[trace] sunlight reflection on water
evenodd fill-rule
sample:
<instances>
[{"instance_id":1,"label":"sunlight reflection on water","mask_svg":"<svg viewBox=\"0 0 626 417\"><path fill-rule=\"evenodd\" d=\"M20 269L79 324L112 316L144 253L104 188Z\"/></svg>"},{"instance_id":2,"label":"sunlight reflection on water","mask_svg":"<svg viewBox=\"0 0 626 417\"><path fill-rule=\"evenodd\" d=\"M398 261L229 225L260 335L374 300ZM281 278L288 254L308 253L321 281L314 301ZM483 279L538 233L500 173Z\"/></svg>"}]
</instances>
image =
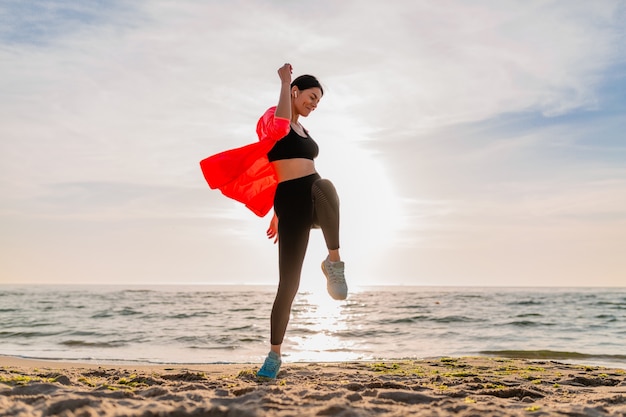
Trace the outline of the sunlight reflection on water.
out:
<instances>
[{"instance_id":1,"label":"sunlight reflection on water","mask_svg":"<svg viewBox=\"0 0 626 417\"><path fill-rule=\"evenodd\" d=\"M351 320L350 309L346 308L346 302L338 302L332 299L326 294L319 291L314 291L300 295L294 304L293 319L297 324L288 330L292 335L285 341L287 354L290 361L324 361L328 362L354 360L363 360L363 354L354 340L342 339L338 336L342 332L347 331Z\"/></svg>"}]
</instances>

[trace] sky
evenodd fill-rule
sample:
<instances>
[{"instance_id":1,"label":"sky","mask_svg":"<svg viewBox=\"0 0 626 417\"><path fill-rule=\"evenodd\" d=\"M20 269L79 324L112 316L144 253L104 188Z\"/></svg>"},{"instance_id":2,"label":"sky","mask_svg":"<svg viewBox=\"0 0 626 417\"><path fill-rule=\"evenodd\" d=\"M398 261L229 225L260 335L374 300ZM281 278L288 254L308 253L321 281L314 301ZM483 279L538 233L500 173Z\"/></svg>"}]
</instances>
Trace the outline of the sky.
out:
<instances>
[{"instance_id":1,"label":"sky","mask_svg":"<svg viewBox=\"0 0 626 417\"><path fill-rule=\"evenodd\" d=\"M268 107L276 104L280 87L277 68L291 62L295 76L310 73L321 80L326 93L315 112L301 121L321 147L316 169L335 184L341 199L341 252L350 288L368 285L488 286L626 286L626 14L626 2L618 0L498 1L355 0L287 1L270 0L134 1L4 0L0 5L0 284L276 284L278 275L276 246L264 236L271 216L261 218L206 185L198 161L212 154L256 141L255 123ZM302 287L324 285L319 265L326 253L321 231L313 230L302 276Z\"/></svg>"}]
</instances>

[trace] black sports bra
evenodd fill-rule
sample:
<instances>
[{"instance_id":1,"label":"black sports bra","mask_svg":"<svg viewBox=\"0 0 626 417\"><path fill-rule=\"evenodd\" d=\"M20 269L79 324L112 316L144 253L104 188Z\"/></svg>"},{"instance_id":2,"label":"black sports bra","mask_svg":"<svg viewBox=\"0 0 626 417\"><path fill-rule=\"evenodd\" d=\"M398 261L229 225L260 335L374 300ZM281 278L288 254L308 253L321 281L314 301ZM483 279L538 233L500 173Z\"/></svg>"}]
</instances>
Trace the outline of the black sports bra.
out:
<instances>
[{"instance_id":1,"label":"black sports bra","mask_svg":"<svg viewBox=\"0 0 626 417\"><path fill-rule=\"evenodd\" d=\"M319 152L319 148L316 142L305 132L307 136L303 137L299 135L291 128L289 133L286 136L279 140L267 154L269 161L272 162L278 160L297 158L304 158L312 160L318 156Z\"/></svg>"}]
</instances>

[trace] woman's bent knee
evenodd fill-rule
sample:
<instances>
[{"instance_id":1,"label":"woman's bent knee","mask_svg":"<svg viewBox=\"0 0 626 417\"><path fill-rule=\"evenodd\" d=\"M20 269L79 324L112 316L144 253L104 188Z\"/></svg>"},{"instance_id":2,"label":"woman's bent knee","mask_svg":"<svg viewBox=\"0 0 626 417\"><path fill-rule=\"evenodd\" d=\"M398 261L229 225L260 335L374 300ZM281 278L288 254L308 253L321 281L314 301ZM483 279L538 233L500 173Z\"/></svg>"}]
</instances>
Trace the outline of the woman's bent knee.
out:
<instances>
[{"instance_id":1,"label":"woman's bent knee","mask_svg":"<svg viewBox=\"0 0 626 417\"><path fill-rule=\"evenodd\" d=\"M313 196L315 199L322 198L327 201L332 202L338 205L339 203L339 198L333 183L327 179L318 179L313 183L312 190Z\"/></svg>"}]
</instances>

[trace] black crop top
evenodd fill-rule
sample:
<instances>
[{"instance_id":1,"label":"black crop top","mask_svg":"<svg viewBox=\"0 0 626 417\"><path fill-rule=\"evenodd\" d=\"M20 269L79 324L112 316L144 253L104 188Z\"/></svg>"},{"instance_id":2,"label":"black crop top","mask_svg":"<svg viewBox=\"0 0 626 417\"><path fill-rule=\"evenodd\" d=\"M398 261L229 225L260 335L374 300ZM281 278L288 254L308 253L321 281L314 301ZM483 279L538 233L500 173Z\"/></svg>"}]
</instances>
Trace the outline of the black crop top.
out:
<instances>
[{"instance_id":1,"label":"black crop top","mask_svg":"<svg viewBox=\"0 0 626 417\"><path fill-rule=\"evenodd\" d=\"M304 158L312 160L318 156L319 152L319 148L316 142L305 132L307 136L303 137L299 135L291 128L290 131L286 136L279 140L267 154L269 161L272 162L278 160L297 158Z\"/></svg>"}]
</instances>

